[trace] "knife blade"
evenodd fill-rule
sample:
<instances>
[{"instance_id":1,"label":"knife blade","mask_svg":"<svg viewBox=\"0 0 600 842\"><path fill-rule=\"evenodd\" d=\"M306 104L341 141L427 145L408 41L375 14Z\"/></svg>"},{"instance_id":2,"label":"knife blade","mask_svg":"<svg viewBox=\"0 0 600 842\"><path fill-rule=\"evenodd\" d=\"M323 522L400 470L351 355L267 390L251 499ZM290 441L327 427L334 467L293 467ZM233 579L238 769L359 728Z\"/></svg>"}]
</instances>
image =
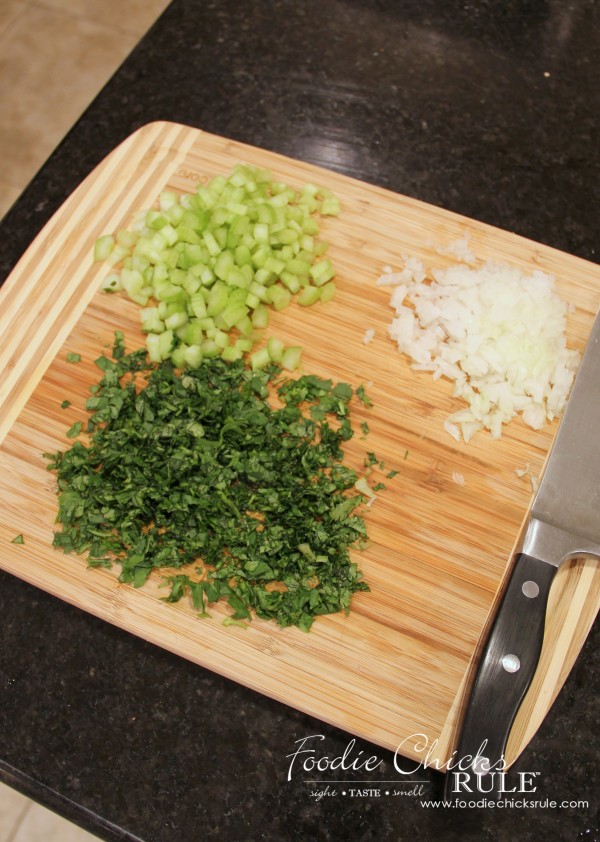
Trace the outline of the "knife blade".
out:
<instances>
[{"instance_id":1,"label":"knife blade","mask_svg":"<svg viewBox=\"0 0 600 842\"><path fill-rule=\"evenodd\" d=\"M597 315L526 523L511 562L511 572L477 668L456 748L447 766L445 799L452 802L483 794L490 801L496 801L504 792L504 757L509 734L519 708L536 672L542 647L549 592L558 569L568 559L583 556L600 557L600 315Z\"/></svg>"}]
</instances>

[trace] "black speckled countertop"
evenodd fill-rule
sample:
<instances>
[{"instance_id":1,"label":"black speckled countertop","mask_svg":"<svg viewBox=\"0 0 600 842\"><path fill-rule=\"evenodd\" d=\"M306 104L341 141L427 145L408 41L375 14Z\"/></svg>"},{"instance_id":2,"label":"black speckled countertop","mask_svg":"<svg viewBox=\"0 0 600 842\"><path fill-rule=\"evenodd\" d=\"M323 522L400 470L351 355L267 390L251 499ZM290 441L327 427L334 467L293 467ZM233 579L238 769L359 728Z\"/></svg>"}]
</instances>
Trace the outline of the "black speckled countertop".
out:
<instances>
[{"instance_id":1,"label":"black speckled countertop","mask_svg":"<svg viewBox=\"0 0 600 842\"><path fill-rule=\"evenodd\" d=\"M600 141L600 5L592 0L468 0L315 0L258 2L175 0L63 141L0 225L0 279L4 279L40 228L77 185L114 146L142 124L157 119L173 120L315 163L499 226L595 262L600 235L599 196ZM198 840L438 840L599 840L600 659L595 626L557 702L513 771L537 772L535 799L587 802L576 806L451 810L425 808L410 786L386 787L376 781L401 779L392 754L358 740L351 757L376 755L382 762L374 773L347 771L348 789L379 788L383 794L314 797L297 767L288 782L289 756L303 737L322 733L320 754L335 758L347 749L351 736L270 700L148 644L2 573L0 588L0 778L108 840L139 839L149 842L194 842ZM406 779L419 782L424 798L441 796L443 775L421 769ZM404 796L385 796L385 789L402 789Z\"/></svg>"}]
</instances>

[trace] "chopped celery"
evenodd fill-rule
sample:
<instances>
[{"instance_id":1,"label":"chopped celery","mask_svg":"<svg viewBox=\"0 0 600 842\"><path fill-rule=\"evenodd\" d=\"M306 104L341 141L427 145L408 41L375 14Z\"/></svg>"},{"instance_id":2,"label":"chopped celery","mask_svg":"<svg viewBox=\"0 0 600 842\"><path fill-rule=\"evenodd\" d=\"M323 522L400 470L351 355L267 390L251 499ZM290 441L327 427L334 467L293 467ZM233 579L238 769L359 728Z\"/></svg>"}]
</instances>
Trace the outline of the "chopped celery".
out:
<instances>
[{"instance_id":1,"label":"chopped celery","mask_svg":"<svg viewBox=\"0 0 600 842\"><path fill-rule=\"evenodd\" d=\"M299 366L302 350L300 346L290 346L284 351L281 362L283 367L290 372L295 370Z\"/></svg>"},{"instance_id":2,"label":"chopped celery","mask_svg":"<svg viewBox=\"0 0 600 842\"><path fill-rule=\"evenodd\" d=\"M162 360L169 358L173 343L173 331L169 329L158 335L158 349Z\"/></svg>"},{"instance_id":3,"label":"chopped celery","mask_svg":"<svg viewBox=\"0 0 600 842\"><path fill-rule=\"evenodd\" d=\"M209 231L207 230L203 232L203 238L207 248L211 256L216 257L222 251L214 235Z\"/></svg>"},{"instance_id":4,"label":"chopped celery","mask_svg":"<svg viewBox=\"0 0 600 842\"><path fill-rule=\"evenodd\" d=\"M248 289L249 293L252 293L262 301L265 300L265 296L267 291L267 287L255 280L253 281Z\"/></svg>"},{"instance_id":5,"label":"chopped celery","mask_svg":"<svg viewBox=\"0 0 600 842\"><path fill-rule=\"evenodd\" d=\"M160 209L163 211L167 211L171 207L177 204L178 196L175 192L171 191L164 191L160 194L159 201Z\"/></svg>"},{"instance_id":6,"label":"chopped celery","mask_svg":"<svg viewBox=\"0 0 600 842\"><path fill-rule=\"evenodd\" d=\"M270 256L265 260L264 268L272 272L276 275L280 275L286 267L285 262L274 257Z\"/></svg>"},{"instance_id":7,"label":"chopped celery","mask_svg":"<svg viewBox=\"0 0 600 842\"><path fill-rule=\"evenodd\" d=\"M115 248L115 238L111 235L103 235L96 240L94 247L94 261L106 261Z\"/></svg>"},{"instance_id":8,"label":"chopped celery","mask_svg":"<svg viewBox=\"0 0 600 842\"><path fill-rule=\"evenodd\" d=\"M181 327L187 323L188 319L187 314L182 312L177 312L165 318L164 323L166 328L171 330L175 330Z\"/></svg>"},{"instance_id":9,"label":"chopped celery","mask_svg":"<svg viewBox=\"0 0 600 842\"><path fill-rule=\"evenodd\" d=\"M117 233L116 240L118 244L124 248L131 250L135 245L139 236L136 232L130 231L126 229L122 229Z\"/></svg>"},{"instance_id":10,"label":"chopped celery","mask_svg":"<svg viewBox=\"0 0 600 842\"><path fill-rule=\"evenodd\" d=\"M198 323L203 331L207 331L215 327L215 323L213 318L207 316L207 317L198 319Z\"/></svg>"},{"instance_id":11,"label":"chopped celery","mask_svg":"<svg viewBox=\"0 0 600 842\"><path fill-rule=\"evenodd\" d=\"M341 210L339 201L336 197L328 196L322 200L320 210L321 215L325 216L326 215L338 216Z\"/></svg>"},{"instance_id":12,"label":"chopped celery","mask_svg":"<svg viewBox=\"0 0 600 842\"><path fill-rule=\"evenodd\" d=\"M277 363L281 363L285 350L284 342L274 337L270 337L267 342L267 350L271 361Z\"/></svg>"},{"instance_id":13,"label":"chopped celery","mask_svg":"<svg viewBox=\"0 0 600 842\"><path fill-rule=\"evenodd\" d=\"M310 273L313 283L317 286L322 286L333 278L335 274L331 261L327 258L325 258L311 265Z\"/></svg>"},{"instance_id":14,"label":"chopped celery","mask_svg":"<svg viewBox=\"0 0 600 842\"><path fill-rule=\"evenodd\" d=\"M276 276L269 270L264 267L259 267L254 275L255 281L266 287L271 287L276 280Z\"/></svg>"},{"instance_id":15,"label":"chopped celery","mask_svg":"<svg viewBox=\"0 0 600 842\"><path fill-rule=\"evenodd\" d=\"M284 270L281 274L281 280L284 286L288 289L290 293L295 294L301 289L301 284L300 279L296 275L292 273Z\"/></svg>"},{"instance_id":16,"label":"chopped celery","mask_svg":"<svg viewBox=\"0 0 600 842\"><path fill-rule=\"evenodd\" d=\"M333 299L336 291L336 286L333 281L329 281L320 288L320 299L324 304Z\"/></svg>"},{"instance_id":17,"label":"chopped celery","mask_svg":"<svg viewBox=\"0 0 600 842\"><path fill-rule=\"evenodd\" d=\"M281 310L288 306L292 297L290 292L286 288L278 286L269 287L269 300L273 305L276 310Z\"/></svg>"},{"instance_id":18,"label":"chopped celery","mask_svg":"<svg viewBox=\"0 0 600 842\"><path fill-rule=\"evenodd\" d=\"M198 319L193 318L180 328L177 330L177 334L183 341L189 345L200 345L204 337L203 332Z\"/></svg>"},{"instance_id":19,"label":"chopped celery","mask_svg":"<svg viewBox=\"0 0 600 842\"><path fill-rule=\"evenodd\" d=\"M310 270L310 263L306 261L302 260L298 258L293 258L288 261L286 265L286 270L294 274L299 276L308 275Z\"/></svg>"},{"instance_id":20,"label":"chopped celery","mask_svg":"<svg viewBox=\"0 0 600 842\"><path fill-rule=\"evenodd\" d=\"M190 367L194 368L199 366L202 361L203 357L202 349L200 345L191 345L185 349L183 356L185 361Z\"/></svg>"},{"instance_id":21,"label":"chopped celery","mask_svg":"<svg viewBox=\"0 0 600 842\"><path fill-rule=\"evenodd\" d=\"M222 350L228 346L228 334L225 332L220 330L216 330L213 339L214 343Z\"/></svg>"},{"instance_id":22,"label":"chopped celery","mask_svg":"<svg viewBox=\"0 0 600 842\"><path fill-rule=\"evenodd\" d=\"M221 251L217 257L213 268L215 273L218 278L224 281L227 281L228 274L234 265L234 259L232 253L229 251Z\"/></svg>"},{"instance_id":23,"label":"chopped celery","mask_svg":"<svg viewBox=\"0 0 600 842\"><path fill-rule=\"evenodd\" d=\"M227 287L225 284L217 282L211 289L207 305L207 312L209 316L213 317L222 312L225 308L227 304L229 295Z\"/></svg>"},{"instance_id":24,"label":"chopped celery","mask_svg":"<svg viewBox=\"0 0 600 842\"><path fill-rule=\"evenodd\" d=\"M196 292L190 296L190 308L193 314L198 318L204 318L207 314L207 310L205 298L201 292Z\"/></svg>"},{"instance_id":25,"label":"chopped celery","mask_svg":"<svg viewBox=\"0 0 600 842\"><path fill-rule=\"evenodd\" d=\"M176 368L185 368L187 364L184 356L185 352L188 348L188 346L184 344L179 344L171 353L171 361Z\"/></svg>"},{"instance_id":26,"label":"chopped celery","mask_svg":"<svg viewBox=\"0 0 600 842\"><path fill-rule=\"evenodd\" d=\"M251 339L241 337L235 341L234 346L237 349L242 353L248 353L252 348L253 343Z\"/></svg>"},{"instance_id":27,"label":"chopped celery","mask_svg":"<svg viewBox=\"0 0 600 842\"><path fill-rule=\"evenodd\" d=\"M271 361L269 353L267 348L263 348L251 354L250 360L251 368L254 370L258 370L266 367Z\"/></svg>"},{"instance_id":28,"label":"chopped celery","mask_svg":"<svg viewBox=\"0 0 600 842\"><path fill-rule=\"evenodd\" d=\"M295 297L302 306L330 300L336 288L332 282L335 272L330 260L323 257L328 244L319 239L320 227L316 215L333 216L340 213L340 203L328 189L309 184L296 191L282 182L274 181L270 171L237 164L229 175L218 175L192 193L162 192L155 207L135 213L131 228L97 238L94 248L94 259L116 267L103 282L103 290L112 291L122 290L143 308L140 317L151 359L158 361L171 357L176 365L193 365L198 357L221 355L232 361L249 352L268 323L270 307L282 311ZM296 367L300 358L296 349L287 349L271 341L271 352Z\"/></svg>"},{"instance_id":29,"label":"chopped celery","mask_svg":"<svg viewBox=\"0 0 600 842\"><path fill-rule=\"evenodd\" d=\"M222 359L223 359L229 362L233 362L242 358L243 354L242 350L234 345L235 346L228 346L224 348L221 355Z\"/></svg>"},{"instance_id":30,"label":"chopped celery","mask_svg":"<svg viewBox=\"0 0 600 842\"><path fill-rule=\"evenodd\" d=\"M102 290L110 292L115 292L119 291L123 289L120 278L120 275L116 272L112 272L107 275L103 281L101 286Z\"/></svg>"},{"instance_id":31,"label":"chopped celery","mask_svg":"<svg viewBox=\"0 0 600 842\"><path fill-rule=\"evenodd\" d=\"M261 303L261 299L256 295L252 293L248 293L246 299L246 303L249 309L254 309Z\"/></svg>"},{"instance_id":32,"label":"chopped celery","mask_svg":"<svg viewBox=\"0 0 600 842\"><path fill-rule=\"evenodd\" d=\"M151 307L147 308L143 308L140 312L141 326L142 331L146 333L162 333L165 329L165 323L159 316L159 312L157 307Z\"/></svg>"},{"instance_id":33,"label":"chopped celery","mask_svg":"<svg viewBox=\"0 0 600 842\"><path fill-rule=\"evenodd\" d=\"M161 362L162 358L160 352L159 345L160 335L152 333L149 333L146 339L146 345L150 361L155 362Z\"/></svg>"},{"instance_id":34,"label":"chopped celery","mask_svg":"<svg viewBox=\"0 0 600 842\"><path fill-rule=\"evenodd\" d=\"M253 236L257 243L269 243L269 228L268 224L264 223L255 223L253 230Z\"/></svg>"},{"instance_id":35,"label":"chopped celery","mask_svg":"<svg viewBox=\"0 0 600 842\"><path fill-rule=\"evenodd\" d=\"M211 339L205 339L200 346L203 356L210 358L211 357L215 357L220 355L222 349Z\"/></svg>"},{"instance_id":36,"label":"chopped celery","mask_svg":"<svg viewBox=\"0 0 600 842\"><path fill-rule=\"evenodd\" d=\"M312 217L308 216L302 223L302 229L303 233L312 236L318 235L320 230L317 221Z\"/></svg>"},{"instance_id":37,"label":"chopped celery","mask_svg":"<svg viewBox=\"0 0 600 842\"><path fill-rule=\"evenodd\" d=\"M259 304L253 313L251 319L253 327L258 330L263 330L268 326L269 320L269 312L267 308L264 304Z\"/></svg>"},{"instance_id":38,"label":"chopped celery","mask_svg":"<svg viewBox=\"0 0 600 842\"><path fill-rule=\"evenodd\" d=\"M243 337L251 337L256 326L250 317L246 315L235 324L235 326Z\"/></svg>"},{"instance_id":39,"label":"chopped celery","mask_svg":"<svg viewBox=\"0 0 600 842\"><path fill-rule=\"evenodd\" d=\"M298 297L298 303L303 306L312 306L321 296L321 288L313 286L306 286L302 291Z\"/></svg>"},{"instance_id":40,"label":"chopped celery","mask_svg":"<svg viewBox=\"0 0 600 842\"><path fill-rule=\"evenodd\" d=\"M233 303L228 302L227 304L220 314L227 328L229 329L236 325L249 314L249 308L243 304Z\"/></svg>"}]
</instances>

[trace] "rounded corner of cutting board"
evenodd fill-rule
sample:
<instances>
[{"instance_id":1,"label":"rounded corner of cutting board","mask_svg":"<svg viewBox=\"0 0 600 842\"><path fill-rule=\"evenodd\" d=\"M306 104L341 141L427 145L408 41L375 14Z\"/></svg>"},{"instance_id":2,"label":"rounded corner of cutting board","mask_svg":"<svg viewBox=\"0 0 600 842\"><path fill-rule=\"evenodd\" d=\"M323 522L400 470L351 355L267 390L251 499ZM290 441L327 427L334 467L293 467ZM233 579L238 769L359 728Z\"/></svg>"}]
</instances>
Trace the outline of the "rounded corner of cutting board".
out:
<instances>
[{"instance_id":1,"label":"rounded corner of cutting board","mask_svg":"<svg viewBox=\"0 0 600 842\"><path fill-rule=\"evenodd\" d=\"M202 129L177 122L169 120L153 120L143 124L128 135L122 143L126 143L131 140L147 136L152 138L154 136L173 131L179 132L181 131L192 132L198 135L205 133Z\"/></svg>"},{"instance_id":2,"label":"rounded corner of cutting board","mask_svg":"<svg viewBox=\"0 0 600 842\"><path fill-rule=\"evenodd\" d=\"M538 669L516 716L507 745L507 765L511 766L520 756L538 731L569 676L581 651L598 613L600 602L600 561L592 557L577 557L563 564L558 570L549 595L543 644Z\"/></svg>"}]
</instances>

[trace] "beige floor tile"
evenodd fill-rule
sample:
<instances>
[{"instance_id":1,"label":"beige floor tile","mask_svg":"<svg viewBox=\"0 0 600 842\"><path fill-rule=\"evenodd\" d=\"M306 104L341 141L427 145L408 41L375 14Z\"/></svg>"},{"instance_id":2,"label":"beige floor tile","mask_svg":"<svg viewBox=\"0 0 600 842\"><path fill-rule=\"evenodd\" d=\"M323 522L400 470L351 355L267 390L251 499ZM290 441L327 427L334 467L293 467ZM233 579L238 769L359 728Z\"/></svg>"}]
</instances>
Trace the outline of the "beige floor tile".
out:
<instances>
[{"instance_id":1,"label":"beige floor tile","mask_svg":"<svg viewBox=\"0 0 600 842\"><path fill-rule=\"evenodd\" d=\"M21 14L0 41L0 181L22 189L139 39L135 35L115 31L101 24L55 11L31 6Z\"/></svg>"},{"instance_id":2,"label":"beige floor tile","mask_svg":"<svg viewBox=\"0 0 600 842\"><path fill-rule=\"evenodd\" d=\"M134 33L140 36L146 32L156 19L169 4L170 0L33 0L39 5L84 16L90 19Z\"/></svg>"},{"instance_id":3,"label":"beige floor tile","mask_svg":"<svg viewBox=\"0 0 600 842\"><path fill-rule=\"evenodd\" d=\"M129 33L118 33L113 28L79 16L67 15L56 10L30 6L20 15L0 41L0 85L9 91L21 86L31 88L43 86L47 94L70 100L89 96L91 91L96 92L137 42L137 37Z\"/></svg>"},{"instance_id":4,"label":"beige floor tile","mask_svg":"<svg viewBox=\"0 0 600 842\"><path fill-rule=\"evenodd\" d=\"M11 842L97 842L97 837L90 834L36 803L32 803Z\"/></svg>"},{"instance_id":5,"label":"beige floor tile","mask_svg":"<svg viewBox=\"0 0 600 842\"><path fill-rule=\"evenodd\" d=\"M29 808L30 802L27 798L6 785L0 784L0 838L1 842L10 838L24 814Z\"/></svg>"},{"instance_id":6,"label":"beige floor tile","mask_svg":"<svg viewBox=\"0 0 600 842\"><path fill-rule=\"evenodd\" d=\"M18 0L0 0L0 37L7 29L26 8L27 4Z\"/></svg>"},{"instance_id":7,"label":"beige floor tile","mask_svg":"<svg viewBox=\"0 0 600 842\"><path fill-rule=\"evenodd\" d=\"M2 218L16 200L22 191L20 187L16 187L0 181L0 219ZM0 842L1 842L1 835L0 837Z\"/></svg>"},{"instance_id":8,"label":"beige floor tile","mask_svg":"<svg viewBox=\"0 0 600 842\"><path fill-rule=\"evenodd\" d=\"M3 116L0 126L0 181L18 189L23 189L55 148L76 119L81 109L77 102L74 108L69 102L61 106L51 92L47 97L43 90L34 90L22 89L18 98L5 95L0 84L0 112Z\"/></svg>"}]
</instances>

